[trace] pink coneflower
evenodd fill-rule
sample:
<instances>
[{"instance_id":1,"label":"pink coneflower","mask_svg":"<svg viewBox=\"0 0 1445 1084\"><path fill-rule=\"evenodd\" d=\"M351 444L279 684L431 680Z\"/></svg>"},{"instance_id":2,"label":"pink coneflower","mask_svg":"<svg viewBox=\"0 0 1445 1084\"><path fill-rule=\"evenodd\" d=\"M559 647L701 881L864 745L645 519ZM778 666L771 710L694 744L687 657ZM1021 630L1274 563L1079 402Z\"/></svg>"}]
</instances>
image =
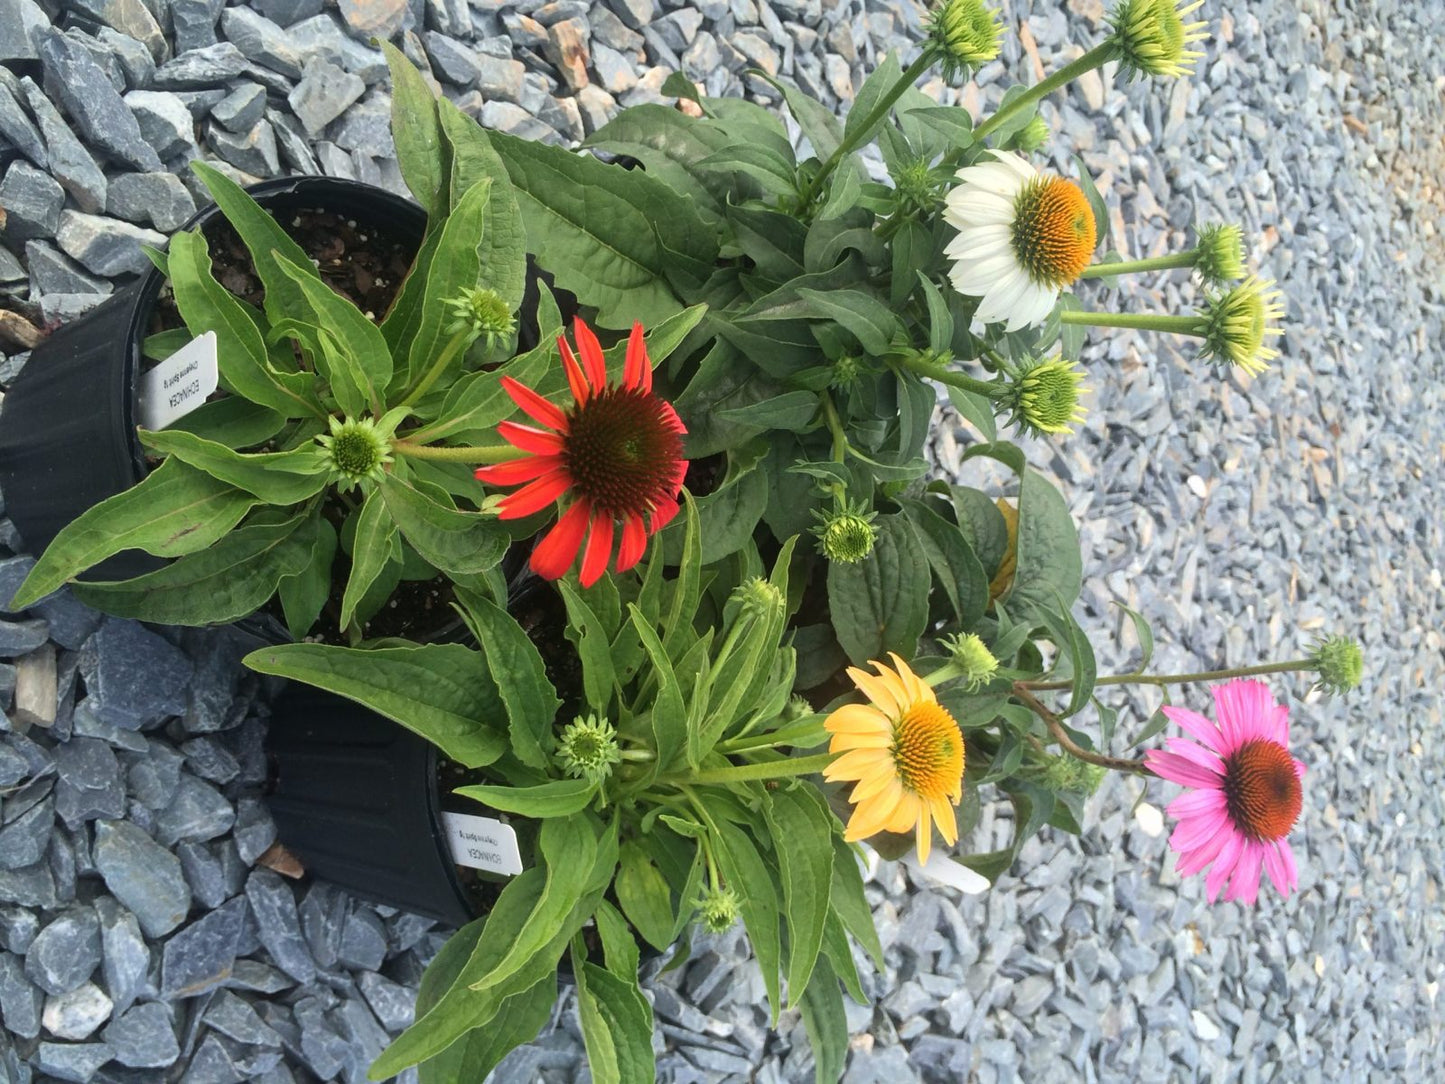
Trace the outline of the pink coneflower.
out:
<instances>
[{"instance_id":1,"label":"pink coneflower","mask_svg":"<svg viewBox=\"0 0 1445 1084\"><path fill-rule=\"evenodd\" d=\"M609 382L603 352L597 337L579 316L574 329L581 365L563 337L557 340L574 403L567 412L507 375L500 384L515 403L545 429L507 421L498 426L499 435L528 456L475 471L477 479L492 485L523 485L500 502L499 518L512 519L533 515L561 499L570 502L557 523L534 548L530 563L534 572L546 579L561 579L582 551L580 584L588 588L602 576L614 551L614 536L621 523L614 568L621 573L638 564L649 537L662 529L680 511L677 499L687 467L681 440L686 431L673 406L652 391L652 368L640 324L634 324L629 341L621 386Z\"/></svg>"},{"instance_id":2,"label":"pink coneflower","mask_svg":"<svg viewBox=\"0 0 1445 1084\"><path fill-rule=\"evenodd\" d=\"M1161 711L1196 739L1168 738L1168 752L1153 750L1145 754L1146 765L1160 777L1193 789L1170 803L1166 811L1180 820L1168 842L1179 855L1176 870L1182 875L1191 875L1214 863L1205 881L1211 903L1225 887L1224 899L1255 903L1262 869L1266 871L1278 890L1286 896L1298 883L1297 865L1286 837L1301 813L1303 764L1288 753L1288 707L1275 702L1266 684L1257 681L1235 680L1213 688L1218 725L1194 711L1166 705Z\"/></svg>"}]
</instances>

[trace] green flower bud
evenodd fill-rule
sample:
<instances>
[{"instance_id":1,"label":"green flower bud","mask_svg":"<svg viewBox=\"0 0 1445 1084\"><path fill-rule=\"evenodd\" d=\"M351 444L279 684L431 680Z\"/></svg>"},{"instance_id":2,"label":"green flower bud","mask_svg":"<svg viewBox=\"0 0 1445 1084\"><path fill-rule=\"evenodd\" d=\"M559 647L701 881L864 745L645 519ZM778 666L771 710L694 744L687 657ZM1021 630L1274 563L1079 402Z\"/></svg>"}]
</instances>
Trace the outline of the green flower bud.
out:
<instances>
[{"instance_id":1,"label":"green flower bud","mask_svg":"<svg viewBox=\"0 0 1445 1084\"><path fill-rule=\"evenodd\" d=\"M937 202L940 181L927 160L920 159L906 165L896 178L896 195L898 203L903 210L931 211Z\"/></svg>"},{"instance_id":2,"label":"green flower bud","mask_svg":"<svg viewBox=\"0 0 1445 1084\"><path fill-rule=\"evenodd\" d=\"M1205 283L1211 285L1220 285L1242 279L1245 274L1243 237L1238 225L1213 224L1200 227L1195 252L1195 268Z\"/></svg>"},{"instance_id":3,"label":"green flower bud","mask_svg":"<svg viewBox=\"0 0 1445 1084\"><path fill-rule=\"evenodd\" d=\"M782 713L783 721L792 722L813 714L813 708L810 702L802 695L794 694L790 698Z\"/></svg>"},{"instance_id":4,"label":"green flower bud","mask_svg":"<svg viewBox=\"0 0 1445 1084\"><path fill-rule=\"evenodd\" d=\"M512 310L497 293L487 288L463 288L460 295L444 301L453 318L444 330L448 336L468 332L473 339L481 338L489 349L511 336L515 328L515 319Z\"/></svg>"},{"instance_id":5,"label":"green flower bud","mask_svg":"<svg viewBox=\"0 0 1445 1084\"><path fill-rule=\"evenodd\" d=\"M1272 289L1275 280L1250 277L1225 293L1208 297L1199 312L1198 334L1203 338L1200 357L1223 363L1232 363L1253 376L1263 372L1280 351L1265 344L1266 339L1280 336L1283 332L1274 324L1284 313L1280 290Z\"/></svg>"},{"instance_id":6,"label":"green flower bud","mask_svg":"<svg viewBox=\"0 0 1445 1084\"><path fill-rule=\"evenodd\" d=\"M1003 26L996 20L1000 9L987 7L981 0L944 0L930 18L928 30L931 46L941 59L943 78L950 83L956 83L998 55Z\"/></svg>"},{"instance_id":7,"label":"green flower bud","mask_svg":"<svg viewBox=\"0 0 1445 1084\"><path fill-rule=\"evenodd\" d=\"M1347 637L1337 636L1318 640L1310 657L1311 667L1317 671L1317 679L1314 687L1332 695L1340 695L1356 688L1361 682L1363 675L1363 657L1359 643Z\"/></svg>"},{"instance_id":8,"label":"green flower bud","mask_svg":"<svg viewBox=\"0 0 1445 1084\"><path fill-rule=\"evenodd\" d=\"M1009 374L1010 381L1001 403L1011 414L1010 423L1034 435L1069 433L1073 431L1070 424L1083 421L1086 411L1079 402L1079 397L1086 389L1082 388L1082 374L1073 363L1060 358L1052 361L1027 361L1013 368Z\"/></svg>"},{"instance_id":9,"label":"green flower bud","mask_svg":"<svg viewBox=\"0 0 1445 1084\"><path fill-rule=\"evenodd\" d=\"M621 757L616 738L616 731L610 722L590 713L586 718L576 717L573 722L564 727L558 739L556 757L565 772L575 778L584 778L594 784L600 784L608 778L614 765L620 762Z\"/></svg>"},{"instance_id":10,"label":"green flower bud","mask_svg":"<svg viewBox=\"0 0 1445 1084\"><path fill-rule=\"evenodd\" d=\"M1036 113L1033 118L1013 136L1011 143L1013 148L1025 153L1031 153L1037 150L1047 142L1051 135L1051 131L1046 121Z\"/></svg>"},{"instance_id":11,"label":"green flower bud","mask_svg":"<svg viewBox=\"0 0 1445 1084\"><path fill-rule=\"evenodd\" d=\"M1201 6L1203 0L1194 0L1183 7L1184 0L1120 0L1109 17L1113 30L1109 40L1120 64L1130 80L1141 75L1176 77L1192 73L1194 63L1204 55L1189 47L1207 38L1204 22L1185 23L1182 18Z\"/></svg>"},{"instance_id":12,"label":"green flower bud","mask_svg":"<svg viewBox=\"0 0 1445 1084\"><path fill-rule=\"evenodd\" d=\"M384 477L384 466L392 461L390 442L371 418L341 420L333 415L329 420L329 434L318 435L315 439L327 453L333 481L342 489L347 489L366 481L378 482Z\"/></svg>"},{"instance_id":13,"label":"green flower bud","mask_svg":"<svg viewBox=\"0 0 1445 1084\"><path fill-rule=\"evenodd\" d=\"M1068 755L1050 758L1043 771L1042 782L1049 789L1056 792L1078 793L1089 795L1095 792L1106 774L1106 769Z\"/></svg>"},{"instance_id":14,"label":"green flower bud","mask_svg":"<svg viewBox=\"0 0 1445 1084\"><path fill-rule=\"evenodd\" d=\"M781 611L785 601L779 587L762 577L751 577L733 590L731 598L739 603L743 612L760 620L766 620Z\"/></svg>"},{"instance_id":15,"label":"green flower bud","mask_svg":"<svg viewBox=\"0 0 1445 1084\"><path fill-rule=\"evenodd\" d=\"M845 503L843 507L834 509L826 513L815 511L813 516L820 521L812 530L818 540L818 551L829 560L845 563L857 563L866 559L872 551L877 533L873 523L877 513L865 510L863 505L852 506Z\"/></svg>"},{"instance_id":16,"label":"green flower bud","mask_svg":"<svg viewBox=\"0 0 1445 1084\"><path fill-rule=\"evenodd\" d=\"M710 887L704 889L697 903L699 920L708 932L719 934L726 932L737 922L740 912L740 902L736 894L730 888Z\"/></svg>"},{"instance_id":17,"label":"green flower bud","mask_svg":"<svg viewBox=\"0 0 1445 1084\"><path fill-rule=\"evenodd\" d=\"M844 355L832 363L833 374L828 386L833 390L845 391L857 384L868 371L866 363L863 359L852 355Z\"/></svg>"},{"instance_id":18,"label":"green flower bud","mask_svg":"<svg viewBox=\"0 0 1445 1084\"><path fill-rule=\"evenodd\" d=\"M951 656L958 669L968 692L974 692L991 679L998 670L999 662L978 634L968 633L944 638L941 643Z\"/></svg>"}]
</instances>

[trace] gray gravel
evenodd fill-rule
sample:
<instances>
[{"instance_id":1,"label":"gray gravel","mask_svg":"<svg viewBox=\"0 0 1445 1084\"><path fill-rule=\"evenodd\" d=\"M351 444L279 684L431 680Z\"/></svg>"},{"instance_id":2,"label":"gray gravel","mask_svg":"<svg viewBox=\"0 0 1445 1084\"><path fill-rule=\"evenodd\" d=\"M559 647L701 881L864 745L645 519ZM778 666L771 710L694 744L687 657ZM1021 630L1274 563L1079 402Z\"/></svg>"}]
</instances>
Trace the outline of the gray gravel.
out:
<instances>
[{"instance_id":1,"label":"gray gravel","mask_svg":"<svg viewBox=\"0 0 1445 1084\"><path fill-rule=\"evenodd\" d=\"M1380 0L1365 14L1340 0L1222 6L1210 0L1199 13L1217 29L1196 79L1125 86L1106 71L1048 102L1056 169L1080 153L1112 206L1115 245L1132 257L1184 246L1194 221L1241 220L1251 238L1251 264L1280 281L1290 308L1281 362L1254 382L1194 362L1185 341L1101 333L1088 349L1092 412L1076 438L1028 447L1069 494L1090 569L1080 618L1099 643L1102 669L1128 666L1135 644L1114 602L1141 609L1155 625L1160 669L1236 664L1301 653L1317 633L1351 633L1366 643L1367 683L1355 696L1330 702L1289 681L1297 754L1310 766L1297 846L1302 890L1284 901L1267 888L1257 909L1204 904L1201 880L1178 881L1156 816L1173 791L1155 782L1137 814L1138 781L1110 781L1093 800L1083 839L1045 833L993 892L964 897L881 862L867 886L887 952L887 974L864 977L876 1004L850 1007L849 1083L974 1080L1377 1080L1445 1077L1438 998L1445 930L1440 914L1442 659L1442 322L1445 22L1438 5ZM411 1021L416 980L447 931L319 884L294 885L258 863L275 831L259 801L262 691L226 633L155 630L93 614L64 593L0 619L0 1079L90 1081L359 1081L376 1050ZM196 203L188 161L203 155L241 181L314 171L401 187L385 122L389 101L377 32L432 69L442 91L486 124L567 144L600 126L618 106L656 100L665 75L680 68L714 93L774 94L744 68L779 73L837 108L889 47L914 48L923 11L913 0L553 0L262 0L230 8L212 0L0 0L0 286L6 306L38 325L81 313L142 267L139 243L158 243ZM661 1077L673 1081L810 1081L812 1061L796 1013L768 1034L759 979L736 933L701 940L689 965L649 982L659 1024ZM974 109L1074 56L1102 24L1102 0L1006 4L1004 54L961 99ZM552 1026L498 1069L497 1082L576 1080L582 1051L574 1012L565 996ZM1184 310L1197 295L1182 271L1079 291L1088 305ZM951 473L972 435L948 412L935 428L934 458ZM1011 830L1008 811L987 802L974 847L999 847ZM1 385L25 363L27 343L0 323ZM1155 701L1120 693L1121 735L1147 718ZM7 598L29 562L0 559L0 590Z\"/></svg>"}]
</instances>

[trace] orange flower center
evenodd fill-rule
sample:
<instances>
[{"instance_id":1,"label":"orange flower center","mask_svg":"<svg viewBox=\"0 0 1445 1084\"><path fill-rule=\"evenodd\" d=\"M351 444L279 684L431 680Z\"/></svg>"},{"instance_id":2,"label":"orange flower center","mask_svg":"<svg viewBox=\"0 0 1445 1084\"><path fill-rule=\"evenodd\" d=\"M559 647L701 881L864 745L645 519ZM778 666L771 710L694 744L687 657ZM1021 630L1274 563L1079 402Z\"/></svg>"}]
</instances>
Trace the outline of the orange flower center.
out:
<instances>
[{"instance_id":1,"label":"orange flower center","mask_svg":"<svg viewBox=\"0 0 1445 1084\"><path fill-rule=\"evenodd\" d=\"M958 793L964 765L964 744L960 729L950 713L936 702L920 701L910 706L894 726L892 754L899 778L905 788L925 799L954 796Z\"/></svg>"},{"instance_id":2,"label":"orange flower center","mask_svg":"<svg viewBox=\"0 0 1445 1084\"><path fill-rule=\"evenodd\" d=\"M1256 841L1278 840L1287 835L1299 816L1302 806L1302 788L1288 751L1276 742L1257 739L1246 743L1225 760L1224 789L1229 817L1237 828Z\"/></svg>"},{"instance_id":3,"label":"orange flower center","mask_svg":"<svg viewBox=\"0 0 1445 1084\"><path fill-rule=\"evenodd\" d=\"M608 386L569 412L564 454L575 491L601 512L619 518L648 513L661 501L676 494L683 464L682 436L674 430L666 403L653 393L632 388Z\"/></svg>"},{"instance_id":4,"label":"orange flower center","mask_svg":"<svg viewBox=\"0 0 1445 1084\"><path fill-rule=\"evenodd\" d=\"M1040 176L1022 188L1015 198L1011 242L1016 257L1033 280L1056 289L1074 282L1089 263L1096 243L1096 229L1092 210L1084 194L1078 186L1064 178Z\"/></svg>"}]
</instances>

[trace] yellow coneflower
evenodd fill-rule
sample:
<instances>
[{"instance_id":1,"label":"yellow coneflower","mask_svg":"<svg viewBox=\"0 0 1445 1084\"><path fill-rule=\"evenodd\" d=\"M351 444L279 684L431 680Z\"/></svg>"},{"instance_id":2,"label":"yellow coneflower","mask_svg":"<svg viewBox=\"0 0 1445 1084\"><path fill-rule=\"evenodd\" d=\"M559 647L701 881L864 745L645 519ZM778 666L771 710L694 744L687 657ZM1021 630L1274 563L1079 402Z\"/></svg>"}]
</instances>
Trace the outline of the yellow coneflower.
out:
<instances>
[{"instance_id":1,"label":"yellow coneflower","mask_svg":"<svg viewBox=\"0 0 1445 1084\"><path fill-rule=\"evenodd\" d=\"M877 675L852 667L847 674L871 703L846 705L831 712L824 725L832 736L829 752L842 754L824 772L825 779L857 781L849 799L856 807L846 827L845 840L855 842L882 832L915 832L919 862L926 862L930 853L932 823L936 823L945 841L951 845L958 840L954 807L961 801L965 742L956 721L938 702L932 688L922 681L897 654L890 653L894 669L873 661Z\"/></svg>"}]
</instances>

